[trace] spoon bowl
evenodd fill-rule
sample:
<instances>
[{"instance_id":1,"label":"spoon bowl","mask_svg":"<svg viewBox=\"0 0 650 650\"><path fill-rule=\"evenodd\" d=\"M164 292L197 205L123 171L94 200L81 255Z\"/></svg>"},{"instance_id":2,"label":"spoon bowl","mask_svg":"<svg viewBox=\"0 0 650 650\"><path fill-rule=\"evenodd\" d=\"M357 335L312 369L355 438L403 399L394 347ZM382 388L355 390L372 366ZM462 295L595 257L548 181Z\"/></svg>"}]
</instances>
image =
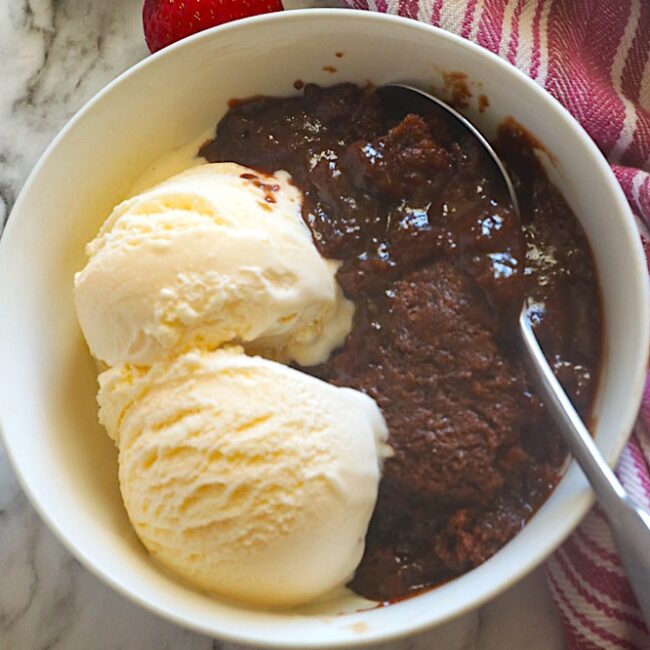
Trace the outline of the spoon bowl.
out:
<instances>
[{"instance_id":1,"label":"spoon bowl","mask_svg":"<svg viewBox=\"0 0 650 650\"><path fill-rule=\"evenodd\" d=\"M513 183L502 161L492 146L489 142L474 124L453 107L436 96L411 86L395 83L397 84L387 84L378 89L383 93L395 91L414 95L427 101L435 104L442 109L453 116L461 124L479 141L485 151L493 161L498 169L516 213L520 213L518 200Z\"/></svg>"}]
</instances>

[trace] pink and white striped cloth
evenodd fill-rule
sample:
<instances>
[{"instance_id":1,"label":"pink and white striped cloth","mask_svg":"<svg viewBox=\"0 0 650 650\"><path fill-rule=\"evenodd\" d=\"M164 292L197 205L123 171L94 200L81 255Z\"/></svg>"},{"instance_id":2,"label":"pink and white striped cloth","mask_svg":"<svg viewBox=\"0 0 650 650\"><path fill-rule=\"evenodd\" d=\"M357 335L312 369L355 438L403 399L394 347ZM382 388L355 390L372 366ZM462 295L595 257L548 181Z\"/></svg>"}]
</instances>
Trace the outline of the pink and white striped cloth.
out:
<instances>
[{"instance_id":1,"label":"pink and white striped cloth","mask_svg":"<svg viewBox=\"0 0 650 650\"><path fill-rule=\"evenodd\" d=\"M609 160L634 212L646 254L650 261L650 0L346 0L351 7L393 13L431 23L472 40L514 64L560 101L580 122ZM650 636L620 564L603 515L595 508L571 537L546 564L549 583L565 625L567 642L570 650L650 650ZM636 428L616 469L624 486L637 501L650 509L650 381Z\"/></svg>"}]
</instances>

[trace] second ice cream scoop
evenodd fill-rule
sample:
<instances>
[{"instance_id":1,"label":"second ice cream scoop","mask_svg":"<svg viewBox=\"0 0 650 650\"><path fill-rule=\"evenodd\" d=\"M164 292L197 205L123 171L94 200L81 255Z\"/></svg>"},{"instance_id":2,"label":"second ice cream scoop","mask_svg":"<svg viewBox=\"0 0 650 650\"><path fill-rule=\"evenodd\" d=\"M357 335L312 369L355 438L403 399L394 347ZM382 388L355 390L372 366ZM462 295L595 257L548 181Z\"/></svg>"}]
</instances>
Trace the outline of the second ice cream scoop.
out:
<instances>
[{"instance_id":1,"label":"second ice cream scoop","mask_svg":"<svg viewBox=\"0 0 650 650\"><path fill-rule=\"evenodd\" d=\"M141 540L157 560L195 585L214 593L265 606L290 606L311 600L348 580L362 557L366 532L377 496L386 427L375 401L357 390L337 387L273 361L245 355L241 349L230 348L211 352L192 351L169 362L156 363L149 369L130 366L115 367L100 375L100 418L119 447L120 485L128 514Z\"/></svg>"}]
</instances>

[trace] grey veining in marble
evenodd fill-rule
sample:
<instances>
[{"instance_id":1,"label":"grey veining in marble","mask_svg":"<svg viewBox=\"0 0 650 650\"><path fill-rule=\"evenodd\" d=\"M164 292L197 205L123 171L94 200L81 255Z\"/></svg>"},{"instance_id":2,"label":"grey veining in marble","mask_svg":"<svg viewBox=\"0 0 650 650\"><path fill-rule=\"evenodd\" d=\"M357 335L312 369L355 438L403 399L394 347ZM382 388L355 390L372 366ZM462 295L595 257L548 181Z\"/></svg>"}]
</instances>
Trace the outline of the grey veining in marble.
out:
<instances>
[{"instance_id":1,"label":"grey veining in marble","mask_svg":"<svg viewBox=\"0 0 650 650\"><path fill-rule=\"evenodd\" d=\"M0 122L2 129L0 140L0 225L4 221L27 174L49 142L76 110L111 79L147 54L141 32L138 4L135 0L112 0L108 2L81 0L0 0L0 57L1 61L0 92Z\"/></svg>"},{"instance_id":2,"label":"grey veining in marble","mask_svg":"<svg viewBox=\"0 0 650 650\"><path fill-rule=\"evenodd\" d=\"M141 31L139 0L0 0L0 232L18 193L39 156L65 123L88 99L122 71L147 55ZM111 590L80 565L42 523L21 490L4 453L0 447L0 650L165 650L205 650L234 647L182 629L146 611ZM539 571L481 609L420 636L385 646L389 650L498 650L506 649L551 650L562 649L561 631L542 575ZM295 1L285 3L293 7L325 3Z\"/></svg>"}]
</instances>

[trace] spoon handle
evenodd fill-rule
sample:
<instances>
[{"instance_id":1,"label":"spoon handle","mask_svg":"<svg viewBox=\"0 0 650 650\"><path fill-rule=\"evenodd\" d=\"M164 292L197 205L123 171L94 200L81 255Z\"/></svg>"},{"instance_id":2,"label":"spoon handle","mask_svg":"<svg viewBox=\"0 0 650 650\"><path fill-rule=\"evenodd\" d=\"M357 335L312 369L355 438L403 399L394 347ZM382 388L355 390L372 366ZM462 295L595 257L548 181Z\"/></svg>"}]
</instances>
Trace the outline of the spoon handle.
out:
<instances>
[{"instance_id":1,"label":"spoon handle","mask_svg":"<svg viewBox=\"0 0 650 650\"><path fill-rule=\"evenodd\" d=\"M549 365L532 329L524 308L519 316L519 325L529 367L541 397L563 435L564 440L588 479L607 517L622 562L646 622L650 627L650 515L631 500L613 472L603 459L593 439Z\"/></svg>"}]
</instances>

